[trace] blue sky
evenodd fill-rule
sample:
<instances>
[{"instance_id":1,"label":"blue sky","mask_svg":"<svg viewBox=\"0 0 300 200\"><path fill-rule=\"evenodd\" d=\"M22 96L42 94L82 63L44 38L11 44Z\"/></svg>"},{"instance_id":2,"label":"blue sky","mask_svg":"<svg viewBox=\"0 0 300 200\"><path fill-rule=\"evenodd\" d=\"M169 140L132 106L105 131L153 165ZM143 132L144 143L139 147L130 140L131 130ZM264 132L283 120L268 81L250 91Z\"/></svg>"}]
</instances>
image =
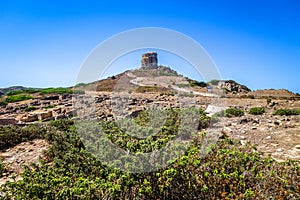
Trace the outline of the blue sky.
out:
<instances>
[{"instance_id":1,"label":"blue sky","mask_svg":"<svg viewBox=\"0 0 300 200\"><path fill-rule=\"evenodd\" d=\"M252 89L272 88L277 89L284 88L300 93L300 1L294 0L247 0L173 1L116 1L112 0L94 1L22 0L0 1L0 87L19 85L34 87L69 86L74 84L82 64L92 50L102 42L111 36L130 29L145 27L161 27L176 30L196 40L209 54L217 66L223 79L232 79L246 85ZM171 66L186 76L202 79L189 67L185 67L183 62L177 62L162 51L159 55L160 63ZM124 59L124 64L120 62L122 58L111 67L107 74L121 72L126 68L136 68L141 60L134 52L130 57Z\"/></svg>"}]
</instances>

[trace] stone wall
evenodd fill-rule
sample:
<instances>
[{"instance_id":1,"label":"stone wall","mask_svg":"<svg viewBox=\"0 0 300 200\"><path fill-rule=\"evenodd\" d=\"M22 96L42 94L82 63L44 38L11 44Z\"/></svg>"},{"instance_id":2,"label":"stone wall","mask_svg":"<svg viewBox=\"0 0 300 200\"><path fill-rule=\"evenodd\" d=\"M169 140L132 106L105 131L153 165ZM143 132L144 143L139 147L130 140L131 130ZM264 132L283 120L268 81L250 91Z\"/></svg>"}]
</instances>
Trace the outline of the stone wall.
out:
<instances>
[{"instance_id":1,"label":"stone wall","mask_svg":"<svg viewBox=\"0 0 300 200\"><path fill-rule=\"evenodd\" d=\"M158 65L157 52L149 52L142 55L142 57L141 64L142 68L147 69L152 69L157 67Z\"/></svg>"}]
</instances>

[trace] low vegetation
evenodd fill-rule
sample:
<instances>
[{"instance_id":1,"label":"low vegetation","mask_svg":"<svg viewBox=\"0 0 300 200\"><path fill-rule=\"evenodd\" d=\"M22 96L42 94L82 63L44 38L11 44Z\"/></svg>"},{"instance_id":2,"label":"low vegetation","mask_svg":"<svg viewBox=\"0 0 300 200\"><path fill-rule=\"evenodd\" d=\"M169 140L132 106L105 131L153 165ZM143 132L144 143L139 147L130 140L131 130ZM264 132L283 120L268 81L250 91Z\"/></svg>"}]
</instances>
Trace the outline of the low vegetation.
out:
<instances>
[{"instance_id":1,"label":"low vegetation","mask_svg":"<svg viewBox=\"0 0 300 200\"><path fill-rule=\"evenodd\" d=\"M46 106L42 107L45 109L50 109L55 107L55 106L51 104Z\"/></svg>"},{"instance_id":2,"label":"low vegetation","mask_svg":"<svg viewBox=\"0 0 300 200\"><path fill-rule=\"evenodd\" d=\"M6 95L9 96L17 95L22 94L31 94L36 93L40 91L40 89L27 89L25 90L17 90L8 92Z\"/></svg>"},{"instance_id":3,"label":"low vegetation","mask_svg":"<svg viewBox=\"0 0 300 200\"><path fill-rule=\"evenodd\" d=\"M191 85L189 84L181 83L183 84L174 84L177 86L181 88L189 87Z\"/></svg>"},{"instance_id":4,"label":"low vegetation","mask_svg":"<svg viewBox=\"0 0 300 200\"><path fill-rule=\"evenodd\" d=\"M33 99L33 97L29 95L23 94L21 95L15 95L6 97L6 100L5 98L4 103L10 103L22 101L26 100Z\"/></svg>"},{"instance_id":5,"label":"low vegetation","mask_svg":"<svg viewBox=\"0 0 300 200\"><path fill-rule=\"evenodd\" d=\"M141 112L139 116L134 119L134 123L139 125L130 130L124 130L120 128L120 123L126 125L129 120L86 123L82 125L85 135L78 138L78 129L71 120L61 120L39 125L31 125L23 127L13 126L0 126L0 140L2 144L1 149L9 147L21 142L39 138L47 139L52 145L46 153L46 159L38 165L25 166L21 180L0 186L3 199L300 199L300 166L294 161L279 163L267 156L262 157L263 153L256 151L248 144L241 146L238 140L224 139L214 143L209 143L207 133L198 131L192 134L188 123L180 127L180 114L195 114L193 109L181 110L168 109L166 113L166 119L155 135L153 133L154 129L148 126L153 118L148 111ZM124 162L137 170L144 167L141 163L137 163L126 154L118 159L111 165L106 165L100 161L87 150L95 147L88 142L82 143L83 138L94 140L100 149L108 149L106 138L119 147L134 155L143 155L142 153L158 150L166 146L177 134L180 129L182 131L180 136L183 140L191 134L191 144L186 148L180 143L176 144L170 154L178 153L184 147L183 154L174 159L164 158L168 160L168 164L155 171L134 173L119 170L118 166ZM199 130L207 126L210 120L202 109L195 113L200 117ZM105 138L93 134L93 130L103 131ZM134 137L135 132L142 133L142 137ZM101 155L106 156L112 152L102 151ZM151 164L156 160L146 160ZM241 113L236 110L232 113Z\"/></svg>"},{"instance_id":6,"label":"low vegetation","mask_svg":"<svg viewBox=\"0 0 300 200\"><path fill-rule=\"evenodd\" d=\"M1 158L0 159L0 178L1 178L4 171L4 165Z\"/></svg>"},{"instance_id":7,"label":"low vegetation","mask_svg":"<svg viewBox=\"0 0 300 200\"><path fill-rule=\"evenodd\" d=\"M207 87L208 86L207 83L204 82L192 81L189 83L191 87L196 87L194 86L203 87Z\"/></svg>"},{"instance_id":8,"label":"low vegetation","mask_svg":"<svg viewBox=\"0 0 300 200\"><path fill-rule=\"evenodd\" d=\"M296 109L298 110L294 109L295 110L290 109L280 109L276 110L273 114L274 115L278 115L283 116L283 115L287 116L294 115L300 115L300 109Z\"/></svg>"},{"instance_id":9,"label":"low vegetation","mask_svg":"<svg viewBox=\"0 0 300 200\"><path fill-rule=\"evenodd\" d=\"M138 93L143 93L152 92L159 93L163 92L163 93L167 92L171 92L166 88L157 86L140 86L134 91Z\"/></svg>"},{"instance_id":10,"label":"low vegetation","mask_svg":"<svg viewBox=\"0 0 300 200\"><path fill-rule=\"evenodd\" d=\"M26 107L24 110L25 112L29 112L37 109L37 108L33 106L28 106L30 107Z\"/></svg>"},{"instance_id":11,"label":"low vegetation","mask_svg":"<svg viewBox=\"0 0 300 200\"><path fill-rule=\"evenodd\" d=\"M40 92L41 95L48 94L74 94L72 93L79 94L84 94L84 91L80 90L73 90L69 88L64 88L60 87L58 88L50 88L42 89Z\"/></svg>"},{"instance_id":12,"label":"low vegetation","mask_svg":"<svg viewBox=\"0 0 300 200\"><path fill-rule=\"evenodd\" d=\"M240 109L236 108L227 108L226 110L218 112L219 113L214 114L214 116L215 118L220 117L229 117L227 118L235 117L239 117L244 115L244 111Z\"/></svg>"},{"instance_id":13,"label":"low vegetation","mask_svg":"<svg viewBox=\"0 0 300 200\"><path fill-rule=\"evenodd\" d=\"M265 113L265 108L261 107L252 107L254 108L250 108L249 113L249 114L256 115L261 115Z\"/></svg>"},{"instance_id":14,"label":"low vegetation","mask_svg":"<svg viewBox=\"0 0 300 200\"><path fill-rule=\"evenodd\" d=\"M8 103L5 101L1 101L0 104L0 106L6 106Z\"/></svg>"}]
</instances>

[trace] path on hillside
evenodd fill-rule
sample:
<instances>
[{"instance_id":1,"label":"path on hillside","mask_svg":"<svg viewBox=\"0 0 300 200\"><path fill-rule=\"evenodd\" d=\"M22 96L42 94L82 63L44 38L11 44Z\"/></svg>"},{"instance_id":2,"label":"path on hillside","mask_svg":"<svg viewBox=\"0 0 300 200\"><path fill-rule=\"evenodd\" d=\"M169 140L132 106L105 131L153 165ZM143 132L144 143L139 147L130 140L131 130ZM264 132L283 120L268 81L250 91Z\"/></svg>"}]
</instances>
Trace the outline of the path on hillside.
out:
<instances>
[{"instance_id":1,"label":"path on hillside","mask_svg":"<svg viewBox=\"0 0 300 200\"><path fill-rule=\"evenodd\" d=\"M162 82L159 82L159 86L160 85L163 87L168 88L170 87L175 90L181 92L189 93L190 94L199 95L207 97L219 97L218 95L210 93L199 92L184 88L181 88L175 85L170 85L166 83ZM138 86L148 86L152 84L148 83L147 85L147 77L138 77L131 73L127 73L127 76L134 79L131 79L130 82L131 83ZM144 84L143 82L144 80Z\"/></svg>"}]
</instances>

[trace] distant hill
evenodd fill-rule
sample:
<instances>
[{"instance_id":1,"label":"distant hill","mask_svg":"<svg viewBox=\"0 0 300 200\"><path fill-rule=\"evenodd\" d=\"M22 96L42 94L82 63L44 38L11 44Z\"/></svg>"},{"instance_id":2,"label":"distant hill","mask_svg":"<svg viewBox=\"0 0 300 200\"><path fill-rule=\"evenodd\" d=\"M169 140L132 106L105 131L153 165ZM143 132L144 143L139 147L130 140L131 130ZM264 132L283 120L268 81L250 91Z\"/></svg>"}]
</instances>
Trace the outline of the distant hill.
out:
<instances>
[{"instance_id":1,"label":"distant hill","mask_svg":"<svg viewBox=\"0 0 300 200\"><path fill-rule=\"evenodd\" d=\"M0 88L0 96L1 96L8 93L13 91L24 90L30 89L32 88L28 88L21 86L10 86L12 87L4 88Z\"/></svg>"}]
</instances>

